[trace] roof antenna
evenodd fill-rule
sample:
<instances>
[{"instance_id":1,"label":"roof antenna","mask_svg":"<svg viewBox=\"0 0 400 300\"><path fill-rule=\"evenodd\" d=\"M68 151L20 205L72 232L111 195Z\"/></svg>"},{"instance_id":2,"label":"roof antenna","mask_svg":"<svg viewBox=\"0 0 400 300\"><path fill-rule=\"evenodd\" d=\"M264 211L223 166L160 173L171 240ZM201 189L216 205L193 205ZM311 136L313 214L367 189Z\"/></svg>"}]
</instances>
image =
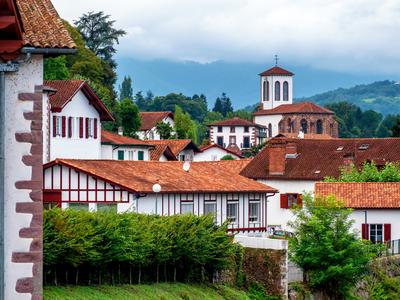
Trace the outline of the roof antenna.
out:
<instances>
[{"instance_id":1,"label":"roof antenna","mask_svg":"<svg viewBox=\"0 0 400 300\"><path fill-rule=\"evenodd\" d=\"M278 64L278 59L279 61L278 55L273 56L276 58L274 58L275 60L275 66L279 65Z\"/></svg>"}]
</instances>

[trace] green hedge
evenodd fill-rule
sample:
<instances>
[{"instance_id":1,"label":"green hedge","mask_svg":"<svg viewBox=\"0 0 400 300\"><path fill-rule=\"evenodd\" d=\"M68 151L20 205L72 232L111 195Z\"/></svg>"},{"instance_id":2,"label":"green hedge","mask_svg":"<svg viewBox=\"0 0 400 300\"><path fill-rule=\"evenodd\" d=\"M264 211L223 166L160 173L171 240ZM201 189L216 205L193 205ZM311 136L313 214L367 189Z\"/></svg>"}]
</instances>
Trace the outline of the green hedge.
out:
<instances>
[{"instance_id":1,"label":"green hedge","mask_svg":"<svg viewBox=\"0 0 400 300\"><path fill-rule=\"evenodd\" d=\"M225 226L218 227L214 224L212 216L179 215L167 217L129 213L118 214L114 212L90 212L71 210L52 209L44 212L44 279L46 285L73 284L89 284L158 282L163 281L202 282L211 281L215 272L226 269L240 246L232 242L233 237L227 235Z\"/></svg>"}]
</instances>

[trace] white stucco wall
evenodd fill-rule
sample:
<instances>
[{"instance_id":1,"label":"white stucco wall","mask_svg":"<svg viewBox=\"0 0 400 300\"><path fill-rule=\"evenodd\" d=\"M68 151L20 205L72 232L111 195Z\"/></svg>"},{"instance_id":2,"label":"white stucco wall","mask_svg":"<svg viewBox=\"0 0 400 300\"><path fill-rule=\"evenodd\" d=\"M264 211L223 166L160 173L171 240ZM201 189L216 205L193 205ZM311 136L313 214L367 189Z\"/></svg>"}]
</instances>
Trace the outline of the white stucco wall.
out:
<instances>
[{"instance_id":1,"label":"white stucco wall","mask_svg":"<svg viewBox=\"0 0 400 300\"><path fill-rule=\"evenodd\" d=\"M254 123L268 127L270 123L272 126L272 137L277 135L278 133L279 135L279 123L282 119L283 116L281 115L258 115L254 116ZM268 139L270 137L267 129L266 131Z\"/></svg>"},{"instance_id":2,"label":"white stucco wall","mask_svg":"<svg viewBox=\"0 0 400 300\"><path fill-rule=\"evenodd\" d=\"M282 104L293 104L293 85L292 76L262 76L260 82L261 85L260 90L261 94L260 97L260 101L263 105L263 109L271 109L276 107ZM264 85L263 82L265 81L269 82L269 101L264 101L263 97L264 93L263 89ZM286 80L288 83L288 101L283 101L283 84ZM275 101L275 82L280 82L280 101Z\"/></svg>"},{"instance_id":3,"label":"white stucco wall","mask_svg":"<svg viewBox=\"0 0 400 300\"><path fill-rule=\"evenodd\" d=\"M124 160L138 160L138 151L143 151L144 156L143 159L147 161L150 160L150 152L148 147L138 146L125 146L105 145L101 145L101 158L104 159L109 159L118 160L118 151L124 151Z\"/></svg>"},{"instance_id":4,"label":"white stucco wall","mask_svg":"<svg viewBox=\"0 0 400 300\"><path fill-rule=\"evenodd\" d=\"M53 160L57 158L91 159L99 159L101 156L101 125L98 111L91 105L85 95L80 90L68 104L64 107L60 113L51 113L50 122L51 126L50 126L52 132L52 129L53 115L58 116L66 116L66 127L68 127L68 117L74 117L74 133L72 138L58 136L54 137L51 131L50 136L50 159ZM92 137L86 138L85 127L85 118L97 118L97 138ZM84 118L83 124L84 132L83 138L79 138L79 116Z\"/></svg>"},{"instance_id":5,"label":"white stucco wall","mask_svg":"<svg viewBox=\"0 0 400 300\"><path fill-rule=\"evenodd\" d=\"M181 156L184 155L185 157L184 161L193 161L194 157L194 151L191 149L187 149L183 150L178 154L177 159L180 160L181 160Z\"/></svg>"},{"instance_id":6,"label":"white stucco wall","mask_svg":"<svg viewBox=\"0 0 400 300\"><path fill-rule=\"evenodd\" d=\"M218 147L212 147L210 148L205 150L201 152L196 152L194 156L194 161L216 161L220 160L223 156L228 155L230 155L236 159L239 159L239 157Z\"/></svg>"},{"instance_id":7,"label":"white stucco wall","mask_svg":"<svg viewBox=\"0 0 400 300\"><path fill-rule=\"evenodd\" d=\"M157 132L156 127L154 127L150 130L144 131L138 131L137 134L139 138L140 139L145 140L149 139L154 140L161 140L160 134ZM163 119L162 122L170 124L171 127L174 128L174 121L172 118L168 117L167 117ZM171 133L174 134L174 132Z\"/></svg>"},{"instance_id":8,"label":"white stucco wall","mask_svg":"<svg viewBox=\"0 0 400 300\"><path fill-rule=\"evenodd\" d=\"M221 146L226 147L228 147L230 143L230 139L231 135L236 137L236 145L241 149L243 149L243 140L245 136L249 137L250 139L250 146L254 144L255 142L254 129L256 128L253 126L249 126L249 130L248 132L244 132L244 126L232 126L235 127L235 132L231 134L230 130L231 126L222 126L222 132L218 132L218 126L211 126L212 130L210 130L210 142L213 143L217 144L218 142L218 137L223 137L223 141L224 145Z\"/></svg>"},{"instance_id":9,"label":"white stucco wall","mask_svg":"<svg viewBox=\"0 0 400 300\"><path fill-rule=\"evenodd\" d=\"M5 216L4 220L5 228L5 255L4 260L5 272L4 276L5 280L5 299L9 299L18 300L31 298L31 294L22 294L15 291L16 282L18 278L28 277L32 277L32 263L11 263L12 252L29 252L30 244L32 239L19 237L19 230L25 227L29 227L31 220L31 214L26 214L16 213L16 202L30 202L29 190L24 190L16 189L15 182L31 179L31 168L22 163L22 156L30 153L31 144L27 143L17 143L15 136L15 132L30 132L30 121L23 119L23 112L31 112L33 109L33 102L29 101L22 101L18 100L18 94L24 92L33 94L35 86L43 84L43 58L39 55L33 55L30 62L22 63L20 65L19 71L15 73L6 73L5 85L5 108L6 114L5 127Z\"/></svg>"}]
</instances>

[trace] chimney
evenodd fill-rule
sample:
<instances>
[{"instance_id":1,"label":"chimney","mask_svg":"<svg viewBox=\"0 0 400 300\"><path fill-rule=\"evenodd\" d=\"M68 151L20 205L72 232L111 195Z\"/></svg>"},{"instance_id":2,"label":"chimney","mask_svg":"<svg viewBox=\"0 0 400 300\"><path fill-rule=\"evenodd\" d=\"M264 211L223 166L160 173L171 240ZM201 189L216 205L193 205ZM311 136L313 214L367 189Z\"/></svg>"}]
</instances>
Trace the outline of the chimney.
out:
<instances>
[{"instance_id":1,"label":"chimney","mask_svg":"<svg viewBox=\"0 0 400 300\"><path fill-rule=\"evenodd\" d=\"M123 127L119 126L121 127L118 127L118 135L121 135L122 137L123 133Z\"/></svg>"},{"instance_id":2,"label":"chimney","mask_svg":"<svg viewBox=\"0 0 400 300\"><path fill-rule=\"evenodd\" d=\"M269 154L268 163L269 161L268 169L269 167L269 174L272 175L283 175L285 171L286 146L285 142L279 141L281 142L272 143L268 146Z\"/></svg>"}]
</instances>

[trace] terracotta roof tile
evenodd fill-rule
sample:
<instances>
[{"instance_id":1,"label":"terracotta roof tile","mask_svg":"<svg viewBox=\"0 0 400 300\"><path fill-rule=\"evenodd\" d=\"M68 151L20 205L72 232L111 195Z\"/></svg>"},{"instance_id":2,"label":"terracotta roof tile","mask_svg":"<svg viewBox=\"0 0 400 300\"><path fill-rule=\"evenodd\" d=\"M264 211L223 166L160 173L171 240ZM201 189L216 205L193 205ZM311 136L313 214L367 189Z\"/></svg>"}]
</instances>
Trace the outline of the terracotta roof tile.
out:
<instances>
[{"instance_id":1,"label":"terracotta roof tile","mask_svg":"<svg viewBox=\"0 0 400 300\"><path fill-rule=\"evenodd\" d=\"M110 132L111 131L102 130L101 133L101 143L117 145L141 145L149 147L155 147L141 140L125 136Z\"/></svg>"},{"instance_id":2,"label":"terracotta roof tile","mask_svg":"<svg viewBox=\"0 0 400 300\"><path fill-rule=\"evenodd\" d=\"M187 149L192 149L196 151L198 150L197 146L189 139L169 139L167 140L146 140L143 142L153 145L165 145L169 147L175 156L177 156L182 150Z\"/></svg>"},{"instance_id":3,"label":"terracotta roof tile","mask_svg":"<svg viewBox=\"0 0 400 300\"><path fill-rule=\"evenodd\" d=\"M165 156L168 161L176 161L178 160L176 156L172 151L168 145L164 144L156 144L155 146L154 144L154 149L150 150L150 160L155 161L159 161L163 154Z\"/></svg>"},{"instance_id":4,"label":"terracotta roof tile","mask_svg":"<svg viewBox=\"0 0 400 300\"><path fill-rule=\"evenodd\" d=\"M355 209L376 208L400 208L400 182L348 182L344 183L340 182L330 183L321 182L315 184L315 195L320 196L325 196L334 195L338 199L344 201L346 207Z\"/></svg>"},{"instance_id":5,"label":"terracotta roof tile","mask_svg":"<svg viewBox=\"0 0 400 300\"><path fill-rule=\"evenodd\" d=\"M171 112L140 112L141 122L141 126L138 131L144 131L149 130L155 127L158 122L161 122L164 118L169 117L173 119L173 113Z\"/></svg>"},{"instance_id":6,"label":"terracotta roof tile","mask_svg":"<svg viewBox=\"0 0 400 300\"><path fill-rule=\"evenodd\" d=\"M222 150L227 152L228 154L232 154L239 157L239 158L243 158L243 157L240 151L240 154L227 148L224 148L217 144L211 144L203 146L197 151L199 152L203 152L211 148L218 148Z\"/></svg>"},{"instance_id":7,"label":"terracotta roof tile","mask_svg":"<svg viewBox=\"0 0 400 300\"><path fill-rule=\"evenodd\" d=\"M15 0L16 2L20 17L22 22L23 32L23 45L37 48L75 48L76 46L69 34L57 12L54 8L50 0Z\"/></svg>"},{"instance_id":8,"label":"terracotta roof tile","mask_svg":"<svg viewBox=\"0 0 400 300\"><path fill-rule=\"evenodd\" d=\"M142 193L152 193L152 186L156 183L161 184L162 192L169 193L192 193L209 192L214 193L229 192L258 192L263 193L276 191L275 189L263 184L239 175L240 171L247 162L243 160L210 162L192 162L189 172L183 171L183 162L163 162L141 161L96 160L77 160L59 159L45 165L44 168L56 164L60 164L68 166L89 174L93 175L126 188Z\"/></svg>"},{"instance_id":9,"label":"terracotta roof tile","mask_svg":"<svg viewBox=\"0 0 400 300\"><path fill-rule=\"evenodd\" d=\"M241 175L256 179L271 179L312 180L321 180L328 176L339 176L341 167L348 163L352 162L359 167L366 161L374 161L379 165L383 165L387 162L396 162L400 161L400 138L374 138L340 139L296 139L274 138L267 145L249 164L243 171ZM296 156L291 158L287 157L284 162L285 166L285 171L283 175L270 175L269 170L270 148L277 143L281 143L284 147L289 145L296 146ZM363 145L367 145L367 150L359 149ZM271 158L276 161L277 158Z\"/></svg>"},{"instance_id":10,"label":"terracotta roof tile","mask_svg":"<svg viewBox=\"0 0 400 300\"><path fill-rule=\"evenodd\" d=\"M295 75L293 73L282 68L277 66L275 66L259 74L261 76L268 76L272 75L277 76L291 76Z\"/></svg>"},{"instance_id":11,"label":"terracotta roof tile","mask_svg":"<svg viewBox=\"0 0 400 300\"><path fill-rule=\"evenodd\" d=\"M208 126L246 126L265 127L263 126L244 119L238 117L234 117L234 118L218 121L210 123Z\"/></svg>"},{"instance_id":12,"label":"terracotta roof tile","mask_svg":"<svg viewBox=\"0 0 400 300\"><path fill-rule=\"evenodd\" d=\"M316 114L333 114L335 113L330 110L315 104L311 102L299 102L301 103L287 104L282 104L272 109L265 110L261 109L253 113L253 115L266 115L287 114L299 113Z\"/></svg>"}]
</instances>

